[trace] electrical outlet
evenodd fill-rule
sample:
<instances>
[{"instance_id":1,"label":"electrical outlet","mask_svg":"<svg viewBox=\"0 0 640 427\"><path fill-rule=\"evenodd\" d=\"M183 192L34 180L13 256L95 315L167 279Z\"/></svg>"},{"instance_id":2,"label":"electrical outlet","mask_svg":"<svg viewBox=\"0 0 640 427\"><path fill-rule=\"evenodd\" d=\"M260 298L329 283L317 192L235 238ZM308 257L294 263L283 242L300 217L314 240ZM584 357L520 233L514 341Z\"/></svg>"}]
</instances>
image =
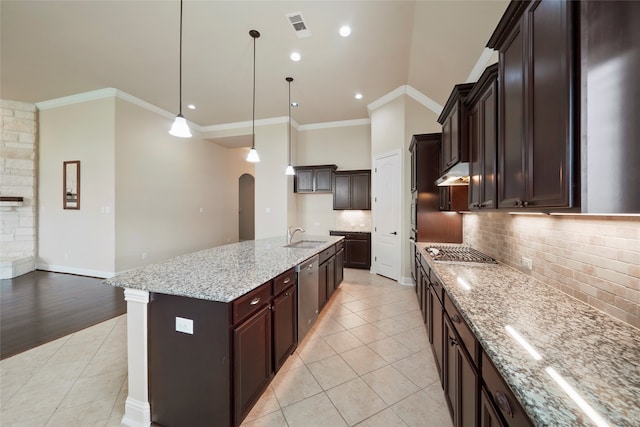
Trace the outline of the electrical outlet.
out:
<instances>
[{"instance_id":1,"label":"electrical outlet","mask_svg":"<svg viewBox=\"0 0 640 427\"><path fill-rule=\"evenodd\" d=\"M188 334L193 334L193 320L180 317L176 317L176 331Z\"/></svg>"},{"instance_id":2,"label":"electrical outlet","mask_svg":"<svg viewBox=\"0 0 640 427\"><path fill-rule=\"evenodd\" d=\"M146 259L147 258L147 254L148 253L144 252L141 254L141 258L143 259Z\"/></svg>"},{"instance_id":3,"label":"electrical outlet","mask_svg":"<svg viewBox=\"0 0 640 427\"><path fill-rule=\"evenodd\" d=\"M528 258L522 257L521 260L521 266L526 269L531 270L532 270L532 260Z\"/></svg>"}]
</instances>

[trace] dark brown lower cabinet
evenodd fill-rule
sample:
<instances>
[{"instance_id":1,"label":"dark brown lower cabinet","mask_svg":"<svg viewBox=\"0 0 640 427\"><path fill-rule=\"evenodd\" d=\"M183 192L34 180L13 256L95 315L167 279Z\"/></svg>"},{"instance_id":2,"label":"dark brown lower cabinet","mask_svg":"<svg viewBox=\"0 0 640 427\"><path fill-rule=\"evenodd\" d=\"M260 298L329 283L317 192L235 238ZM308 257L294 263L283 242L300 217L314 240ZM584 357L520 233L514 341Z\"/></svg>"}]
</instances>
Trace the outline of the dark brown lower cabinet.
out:
<instances>
[{"instance_id":1,"label":"dark brown lower cabinet","mask_svg":"<svg viewBox=\"0 0 640 427\"><path fill-rule=\"evenodd\" d=\"M444 340L443 317L443 308L434 287L430 287L430 313L432 332L432 349L434 354L434 358L437 365L437 369L440 377L441 385L444 385L443 366L443 346Z\"/></svg>"},{"instance_id":2,"label":"dark brown lower cabinet","mask_svg":"<svg viewBox=\"0 0 640 427\"><path fill-rule=\"evenodd\" d=\"M295 283L273 299L273 336L274 372L278 372L281 367L297 346L297 296Z\"/></svg>"},{"instance_id":3,"label":"dark brown lower cabinet","mask_svg":"<svg viewBox=\"0 0 640 427\"><path fill-rule=\"evenodd\" d=\"M478 402L479 376L461 340L456 333L448 315L445 314L443 323L445 340L443 348L445 365L444 370L444 389L446 399L455 427L475 427L478 416Z\"/></svg>"},{"instance_id":4,"label":"dark brown lower cabinet","mask_svg":"<svg viewBox=\"0 0 640 427\"><path fill-rule=\"evenodd\" d=\"M246 321L233 329L234 350L234 367L233 371L234 393L234 420L241 420L245 417L271 381L273 375L272 342L272 316L271 307L267 305Z\"/></svg>"},{"instance_id":5,"label":"dark brown lower cabinet","mask_svg":"<svg viewBox=\"0 0 640 427\"><path fill-rule=\"evenodd\" d=\"M486 390L483 386L481 390L480 401L480 427L506 427L502 421L488 395Z\"/></svg>"},{"instance_id":6,"label":"dark brown lower cabinet","mask_svg":"<svg viewBox=\"0 0 640 427\"><path fill-rule=\"evenodd\" d=\"M344 257L345 253L344 249L341 244L340 244L335 256L335 277L334 290L338 288L343 281L344 275Z\"/></svg>"},{"instance_id":7,"label":"dark brown lower cabinet","mask_svg":"<svg viewBox=\"0 0 640 427\"><path fill-rule=\"evenodd\" d=\"M365 232L354 232L332 231L331 230L330 235L335 236L344 236L345 238L343 242L345 252L344 259L344 267L348 268L369 269L371 265L371 233Z\"/></svg>"}]
</instances>

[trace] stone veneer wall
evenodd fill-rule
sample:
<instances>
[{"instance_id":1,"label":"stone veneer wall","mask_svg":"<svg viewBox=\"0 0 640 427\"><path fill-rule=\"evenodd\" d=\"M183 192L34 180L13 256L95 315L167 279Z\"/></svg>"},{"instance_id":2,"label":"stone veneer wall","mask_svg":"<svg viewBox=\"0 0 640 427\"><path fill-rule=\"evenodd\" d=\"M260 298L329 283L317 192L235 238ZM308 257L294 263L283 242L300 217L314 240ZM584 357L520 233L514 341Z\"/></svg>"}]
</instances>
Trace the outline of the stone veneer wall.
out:
<instances>
[{"instance_id":1,"label":"stone veneer wall","mask_svg":"<svg viewBox=\"0 0 640 427\"><path fill-rule=\"evenodd\" d=\"M36 106L32 104L7 100L0 100L1 135L0 146L0 196L22 196L24 200L22 206L0 206L1 223L0 228L0 257L2 278L10 278L35 270L36 242L36 208L37 114Z\"/></svg>"},{"instance_id":2,"label":"stone veneer wall","mask_svg":"<svg viewBox=\"0 0 640 427\"><path fill-rule=\"evenodd\" d=\"M512 215L505 213L464 214L464 242L469 245L558 289L633 326L640 328L640 217L618 217L534 215ZM526 270L521 267L521 257L532 259L533 271Z\"/></svg>"}]
</instances>

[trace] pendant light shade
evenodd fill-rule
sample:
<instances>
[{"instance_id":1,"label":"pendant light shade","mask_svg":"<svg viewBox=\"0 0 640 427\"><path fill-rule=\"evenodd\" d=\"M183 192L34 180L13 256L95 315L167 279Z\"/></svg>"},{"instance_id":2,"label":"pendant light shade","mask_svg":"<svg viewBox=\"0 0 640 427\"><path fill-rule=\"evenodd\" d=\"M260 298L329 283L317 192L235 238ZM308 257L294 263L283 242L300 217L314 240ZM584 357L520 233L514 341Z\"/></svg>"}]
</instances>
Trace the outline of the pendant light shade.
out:
<instances>
[{"instance_id":1,"label":"pendant light shade","mask_svg":"<svg viewBox=\"0 0 640 427\"><path fill-rule=\"evenodd\" d=\"M179 60L179 113L175 119L171 128L169 131L170 134L177 137L188 138L192 137L189 127L186 120L182 114L182 27L183 1L180 0L180 17Z\"/></svg>"},{"instance_id":2,"label":"pendant light shade","mask_svg":"<svg viewBox=\"0 0 640 427\"><path fill-rule=\"evenodd\" d=\"M294 79L291 77L286 77L286 81L288 82L288 90L289 94L288 111L289 111L288 118L288 165L285 171L285 175L295 175L295 172L291 163L291 83Z\"/></svg>"},{"instance_id":3,"label":"pendant light shade","mask_svg":"<svg viewBox=\"0 0 640 427\"><path fill-rule=\"evenodd\" d=\"M260 159L257 151L255 148L255 76L256 40L260 35L259 31L254 30L250 30L249 34L253 39L253 99L252 104L253 108L252 113L252 146L250 150L246 159L249 162L255 163L260 162Z\"/></svg>"}]
</instances>

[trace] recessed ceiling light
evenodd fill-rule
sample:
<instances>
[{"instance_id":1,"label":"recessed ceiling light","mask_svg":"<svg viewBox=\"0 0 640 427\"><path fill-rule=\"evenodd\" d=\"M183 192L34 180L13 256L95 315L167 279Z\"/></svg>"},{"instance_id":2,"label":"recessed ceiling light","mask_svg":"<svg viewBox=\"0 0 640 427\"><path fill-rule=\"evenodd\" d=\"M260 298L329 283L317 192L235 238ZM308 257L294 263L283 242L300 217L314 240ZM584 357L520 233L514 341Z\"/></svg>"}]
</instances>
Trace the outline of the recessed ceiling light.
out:
<instances>
[{"instance_id":1,"label":"recessed ceiling light","mask_svg":"<svg viewBox=\"0 0 640 427\"><path fill-rule=\"evenodd\" d=\"M297 107L300 105L296 102L291 102L291 107Z\"/></svg>"},{"instance_id":2,"label":"recessed ceiling light","mask_svg":"<svg viewBox=\"0 0 640 427\"><path fill-rule=\"evenodd\" d=\"M196 106L192 104L190 104L186 107L192 110L195 110L196 108Z\"/></svg>"},{"instance_id":3,"label":"recessed ceiling light","mask_svg":"<svg viewBox=\"0 0 640 427\"><path fill-rule=\"evenodd\" d=\"M358 100L363 98L363 97L362 93L356 93L355 95L355 99L359 99Z\"/></svg>"},{"instance_id":4,"label":"recessed ceiling light","mask_svg":"<svg viewBox=\"0 0 640 427\"><path fill-rule=\"evenodd\" d=\"M290 59L295 62L300 61L301 57L300 53L298 52L292 52L290 55Z\"/></svg>"},{"instance_id":5,"label":"recessed ceiling light","mask_svg":"<svg viewBox=\"0 0 640 427\"><path fill-rule=\"evenodd\" d=\"M343 25L339 30L339 34L343 37L348 37L351 33L351 28L347 25Z\"/></svg>"}]
</instances>

